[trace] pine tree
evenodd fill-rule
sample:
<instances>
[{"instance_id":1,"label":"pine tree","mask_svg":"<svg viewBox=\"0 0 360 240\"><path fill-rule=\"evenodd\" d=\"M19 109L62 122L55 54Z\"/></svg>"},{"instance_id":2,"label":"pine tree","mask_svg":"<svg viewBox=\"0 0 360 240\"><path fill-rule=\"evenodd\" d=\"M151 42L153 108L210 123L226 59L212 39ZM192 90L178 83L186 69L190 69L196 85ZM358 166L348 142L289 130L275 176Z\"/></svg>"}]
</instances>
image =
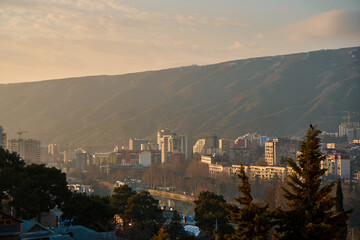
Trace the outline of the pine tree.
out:
<instances>
[{"instance_id":1,"label":"pine tree","mask_svg":"<svg viewBox=\"0 0 360 240\"><path fill-rule=\"evenodd\" d=\"M290 175L287 183L290 189L288 190L284 188L285 196L288 201L289 211L277 210L277 214L278 220L276 224L276 232L273 236L277 239L315 239L319 240L324 239L337 239L336 234L343 230L343 223L348 220L350 212L337 212L333 211L335 200L331 193L334 183L327 185L321 185L321 178L325 173L326 169L321 169L321 163L325 158L320 151L320 138L317 136L322 132L310 125L305 139L301 144L301 153L298 158L298 166L295 161L288 159L287 161L294 173Z\"/></svg>"},{"instance_id":2,"label":"pine tree","mask_svg":"<svg viewBox=\"0 0 360 240\"><path fill-rule=\"evenodd\" d=\"M344 211L343 202L343 196L341 184L341 180L339 178L337 182L336 195L336 201L335 206L336 212L342 212Z\"/></svg>"},{"instance_id":3,"label":"pine tree","mask_svg":"<svg viewBox=\"0 0 360 240\"><path fill-rule=\"evenodd\" d=\"M172 239L180 239L186 235L186 233L182 224L181 223L181 217L177 211L175 209L175 211L173 214L172 220L169 224L167 228L167 232L170 234Z\"/></svg>"},{"instance_id":4,"label":"pine tree","mask_svg":"<svg viewBox=\"0 0 360 240\"><path fill-rule=\"evenodd\" d=\"M230 239L248 240L252 239L259 240L265 240L269 238L269 232L272 228L271 219L271 213L268 209L268 202L263 206L253 203L253 199L251 195L251 189L250 184L248 178L245 173L244 168L245 167L241 167L240 171L237 176L241 181L241 185L237 188L242 195L234 200L243 207L239 208L235 205L230 205L229 207L230 217L233 223L237 225L235 232Z\"/></svg>"},{"instance_id":5,"label":"pine tree","mask_svg":"<svg viewBox=\"0 0 360 240\"><path fill-rule=\"evenodd\" d=\"M202 230L206 232L214 237L217 236L221 239L226 235L233 233L233 227L229 223L228 217L229 213L226 209L228 204L222 195L216 195L214 192L204 191L199 194L198 199L194 201L196 206L194 210L195 214L196 225Z\"/></svg>"},{"instance_id":6,"label":"pine tree","mask_svg":"<svg viewBox=\"0 0 360 240\"><path fill-rule=\"evenodd\" d=\"M337 213L341 213L344 212L343 201L343 195L342 190L340 177L337 181L336 186L336 190L335 205L335 209ZM344 222L340 223L342 227L342 231L341 229L336 235L337 239L346 240L347 234L347 224L345 220Z\"/></svg>"}]
</instances>

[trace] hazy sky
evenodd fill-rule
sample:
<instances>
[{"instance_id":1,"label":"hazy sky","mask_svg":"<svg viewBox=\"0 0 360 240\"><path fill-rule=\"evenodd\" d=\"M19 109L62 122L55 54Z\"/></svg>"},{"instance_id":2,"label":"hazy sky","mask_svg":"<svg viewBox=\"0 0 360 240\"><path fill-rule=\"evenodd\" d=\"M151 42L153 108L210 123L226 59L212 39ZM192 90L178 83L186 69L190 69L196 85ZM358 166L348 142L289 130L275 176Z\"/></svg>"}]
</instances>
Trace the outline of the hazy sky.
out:
<instances>
[{"instance_id":1,"label":"hazy sky","mask_svg":"<svg viewBox=\"0 0 360 240\"><path fill-rule=\"evenodd\" d=\"M89 75L116 74L181 66L195 64L200 65L250 57L282 54L322 49L360 46L360 0L319 0L315 1L293 0L221 0L75 0L0 0L0 83L20 82Z\"/></svg>"}]
</instances>

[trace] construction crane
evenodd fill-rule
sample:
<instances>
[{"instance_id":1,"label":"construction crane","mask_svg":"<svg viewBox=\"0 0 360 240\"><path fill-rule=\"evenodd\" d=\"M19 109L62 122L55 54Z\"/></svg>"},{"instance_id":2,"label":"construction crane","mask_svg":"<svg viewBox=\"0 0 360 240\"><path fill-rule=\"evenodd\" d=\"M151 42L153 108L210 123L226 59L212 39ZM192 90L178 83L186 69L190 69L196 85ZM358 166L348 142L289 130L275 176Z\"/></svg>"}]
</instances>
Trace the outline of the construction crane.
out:
<instances>
[{"instance_id":1,"label":"construction crane","mask_svg":"<svg viewBox=\"0 0 360 240\"><path fill-rule=\"evenodd\" d=\"M20 139L22 134L24 133L28 133L28 131L22 131L19 129L18 133L17 131L18 137Z\"/></svg>"}]
</instances>

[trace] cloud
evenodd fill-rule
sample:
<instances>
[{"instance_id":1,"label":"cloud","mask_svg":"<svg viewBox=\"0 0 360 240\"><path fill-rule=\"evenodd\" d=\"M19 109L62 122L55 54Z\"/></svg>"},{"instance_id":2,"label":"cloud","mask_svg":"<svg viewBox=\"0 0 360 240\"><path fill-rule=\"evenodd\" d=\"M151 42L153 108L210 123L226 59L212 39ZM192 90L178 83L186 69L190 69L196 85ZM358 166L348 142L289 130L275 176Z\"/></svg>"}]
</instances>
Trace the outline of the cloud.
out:
<instances>
[{"instance_id":1,"label":"cloud","mask_svg":"<svg viewBox=\"0 0 360 240\"><path fill-rule=\"evenodd\" d=\"M333 38L346 40L351 39L359 39L360 35L360 11L336 10L315 15L311 17L298 22L292 23L286 26L280 30L290 41L295 42L308 42L313 40L320 39Z\"/></svg>"},{"instance_id":2,"label":"cloud","mask_svg":"<svg viewBox=\"0 0 360 240\"><path fill-rule=\"evenodd\" d=\"M264 38L264 35L261 33L259 33L255 35L254 38L254 39L259 40Z\"/></svg>"},{"instance_id":3,"label":"cloud","mask_svg":"<svg viewBox=\"0 0 360 240\"><path fill-rule=\"evenodd\" d=\"M177 14L175 17L176 22L183 25L188 25L192 26L197 25L207 25L216 27L227 26L237 26L246 27L249 25L248 22L241 20L237 18L217 17L212 18L195 15L187 15L189 16Z\"/></svg>"},{"instance_id":4,"label":"cloud","mask_svg":"<svg viewBox=\"0 0 360 240\"><path fill-rule=\"evenodd\" d=\"M229 49L227 50L241 49L245 46L239 42L235 41L237 42L235 42L227 48Z\"/></svg>"}]
</instances>

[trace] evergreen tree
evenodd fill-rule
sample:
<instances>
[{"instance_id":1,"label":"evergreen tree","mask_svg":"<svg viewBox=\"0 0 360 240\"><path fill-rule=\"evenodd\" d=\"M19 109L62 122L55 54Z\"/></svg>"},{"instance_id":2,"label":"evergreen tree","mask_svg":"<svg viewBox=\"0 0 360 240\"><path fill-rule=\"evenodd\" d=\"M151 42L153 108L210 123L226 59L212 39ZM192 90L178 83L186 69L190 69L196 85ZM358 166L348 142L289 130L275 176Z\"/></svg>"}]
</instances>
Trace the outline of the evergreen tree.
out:
<instances>
[{"instance_id":1,"label":"evergreen tree","mask_svg":"<svg viewBox=\"0 0 360 240\"><path fill-rule=\"evenodd\" d=\"M331 193L334 183L327 185L321 185L321 178L325 173L326 169L321 169L321 163L325 158L320 151L320 138L317 136L322 132L310 125L305 139L301 144L301 153L298 158L298 165L291 159L286 159L294 173L290 175L287 183L290 188L289 190L283 188L284 194L288 201L289 211L277 210L277 214L278 220L276 224L276 232L273 236L277 239L315 239L319 240L324 239L336 239L336 234L343 230L343 223L348 220L350 212L337 212L333 211L335 200Z\"/></svg>"},{"instance_id":2,"label":"evergreen tree","mask_svg":"<svg viewBox=\"0 0 360 240\"><path fill-rule=\"evenodd\" d=\"M266 240L269 236L269 232L272 228L271 219L271 213L268 209L268 202L263 206L253 203L253 199L251 195L251 189L250 184L248 178L245 173L244 168L245 167L241 167L240 171L237 176L241 181L241 185L237 188L242 195L234 200L243 207L239 208L235 205L230 205L229 207L230 217L233 223L237 225L235 232L229 239L249 240L253 239L258 240Z\"/></svg>"},{"instance_id":3,"label":"evergreen tree","mask_svg":"<svg viewBox=\"0 0 360 240\"><path fill-rule=\"evenodd\" d=\"M214 237L218 236L221 240L225 235L233 233L233 227L229 223L227 216L230 214L227 210L227 205L226 201L222 195L216 195L215 193L207 191L202 191L199 195L197 200L194 201L196 206L194 210L195 214L196 225L202 230L206 232ZM217 226L217 231L215 230Z\"/></svg>"},{"instance_id":4,"label":"evergreen tree","mask_svg":"<svg viewBox=\"0 0 360 240\"><path fill-rule=\"evenodd\" d=\"M3 210L2 201L9 199L9 195L19 188L22 181L24 175L25 163L20 157L17 153L11 153L7 150L0 147L0 210Z\"/></svg>"},{"instance_id":5,"label":"evergreen tree","mask_svg":"<svg viewBox=\"0 0 360 240\"><path fill-rule=\"evenodd\" d=\"M42 212L48 212L56 206L61 207L63 203L71 197L71 192L67 187L66 174L61 172L62 171L53 167L49 168L44 165L31 164L26 166L23 171L23 175L21 181L19 181L18 187L11 191L12 201L11 199L10 204L15 210L15 216L26 219L37 217L40 223L40 217Z\"/></svg>"},{"instance_id":6,"label":"evergreen tree","mask_svg":"<svg viewBox=\"0 0 360 240\"><path fill-rule=\"evenodd\" d=\"M96 231L109 231L112 227L113 218L115 213L115 209L111 206L110 201L108 197L103 197L96 195L87 195L84 193L80 193L76 192L71 194L71 198L60 208L63 213L61 217L63 220L67 220L75 225L82 225Z\"/></svg>"},{"instance_id":7,"label":"evergreen tree","mask_svg":"<svg viewBox=\"0 0 360 240\"><path fill-rule=\"evenodd\" d=\"M136 194L136 192L132 190L132 188L126 184L115 188L113 193L110 198L110 201L114 208L115 207L117 209L117 213L123 216L124 213L126 208L128 199L134 195Z\"/></svg>"},{"instance_id":8,"label":"evergreen tree","mask_svg":"<svg viewBox=\"0 0 360 240\"><path fill-rule=\"evenodd\" d=\"M168 226L167 228L167 232L170 234L172 239L182 239L186 234L184 228L181 223L181 218L177 211L175 211L173 215L172 220Z\"/></svg>"},{"instance_id":9,"label":"evergreen tree","mask_svg":"<svg viewBox=\"0 0 360 240\"><path fill-rule=\"evenodd\" d=\"M342 212L344 211L343 202L343 195L342 190L340 177L337 181L336 196L336 201L335 206L336 212Z\"/></svg>"},{"instance_id":10,"label":"evergreen tree","mask_svg":"<svg viewBox=\"0 0 360 240\"><path fill-rule=\"evenodd\" d=\"M337 181L336 186L336 190L335 205L335 209L337 213L341 213L344 212L343 201L343 195L342 190L340 177ZM342 227L342 231L341 228L337 234L336 232L336 235L337 239L346 240L347 234L347 224L345 220L344 222L340 223Z\"/></svg>"},{"instance_id":11,"label":"evergreen tree","mask_svg":"<svg viewBox=\"0 0 360 240\"><path fill-rule=\"evenodd\" d=\"M162 218L162 212L158 204L158 200L157 200L151 196L149 192L145 191L143 191L139 193L132 196L128 199L126 209L124 212L124 217L129 221L131 221L139 223L149 221L156 221L160 222Z\"/></svg>"}]
</instances>

